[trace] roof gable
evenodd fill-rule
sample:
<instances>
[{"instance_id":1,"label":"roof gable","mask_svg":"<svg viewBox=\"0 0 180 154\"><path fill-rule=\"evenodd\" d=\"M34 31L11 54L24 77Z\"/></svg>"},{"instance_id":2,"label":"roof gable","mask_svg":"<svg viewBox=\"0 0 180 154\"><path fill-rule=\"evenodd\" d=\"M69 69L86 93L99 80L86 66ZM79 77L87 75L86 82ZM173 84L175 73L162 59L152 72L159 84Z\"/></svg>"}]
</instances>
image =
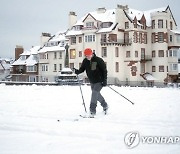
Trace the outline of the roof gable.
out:
<instances>
[{"instance_id":1,"label":"roof gable","mask_svg":"<svg viewBox=\"0 0 180 154\"><path fill-rule=\"evenodd\" d=\"M90 16L95 22L96 20L89 12L85 18L84 18L83 22L85 22L85 20Z\"/></svg>"}]
</instances>

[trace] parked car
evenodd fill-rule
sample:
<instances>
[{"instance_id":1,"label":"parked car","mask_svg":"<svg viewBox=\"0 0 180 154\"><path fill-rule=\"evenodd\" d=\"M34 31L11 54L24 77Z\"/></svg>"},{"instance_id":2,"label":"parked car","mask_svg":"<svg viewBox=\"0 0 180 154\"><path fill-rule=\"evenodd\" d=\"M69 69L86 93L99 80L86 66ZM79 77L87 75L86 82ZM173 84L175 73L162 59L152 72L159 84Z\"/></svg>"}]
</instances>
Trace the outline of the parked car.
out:
<instances>
[{"instance_id":1,"label":"parked car","mask_svg":"<svg viewBox=\"0 0 180 154\"><path fill-rule=\"evenodd\" d=\"M62 70L58 75L55 80L58 84L63 85L69 85L82 84L83 82L83 80L78 77L70 68L63 68Z\"/></svg>"}]
</instances>

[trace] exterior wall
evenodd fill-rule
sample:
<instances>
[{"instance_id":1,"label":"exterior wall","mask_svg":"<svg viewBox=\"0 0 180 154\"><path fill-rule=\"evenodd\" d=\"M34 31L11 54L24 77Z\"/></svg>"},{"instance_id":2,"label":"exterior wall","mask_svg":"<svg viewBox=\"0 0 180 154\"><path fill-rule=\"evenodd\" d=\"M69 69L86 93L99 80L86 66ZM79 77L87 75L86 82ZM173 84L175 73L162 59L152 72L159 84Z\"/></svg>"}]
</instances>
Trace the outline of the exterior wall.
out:
<instances>
[{"instance_id":1,"label":"exterior wall","mask_svg":"<svg viewBox=\"0 0 180 154\"><path fill-rule=\"evenodd\" d=\"M127 6L118 5L115 11L115 19L114 23L117 23L116 27L111 31L103 32L98 32L100 21L97 20L90 14L83 20L84 24L84 28L81 24L77 26L83 27L77 35L70 35L66 36L68 45L69 63L69 68L79 68L82 62L84 57L83 52L85 48L91 48L96 54L98 56L103 58L107 65L108 75L108 82L113 83L130 82L128 81L137 82L146 82L143 77L142 77L144 73L150 73L153 77L157 79L155 82L163 82L168 76L168 68L171 63L178 63L178 58L172 57L168 57L168 50L172 48L180 48L180 42L176 42L176 35L170 30L172 22L172 29L175 30L176 29L176 25L171 13L168 8L166 12L157 12L151 14L151 21L154 20L155 22L155 27L146 26L143 30L142 24L137 25L137 28L135 28L133 21L131 21L127 14L128 10ZM39 58L39 78L45 81L54 82L55 78L58 74L60 70L58 65L62 64L62 68L64 68L66 51L47 51L44 53L39 53L39 56L49 56L45 59ZM69 27L72 27L76 23L77 17L75 13L71 12L69 15ZM41 46L50 39L51 35L47 33L43 33L41 37ZM95 35L95 42L85 42L85 35ZM164 40L161 42L159 42L158 34L159 32L163 33ZM163 20L163 28L158 28L158 20ZM86 27L86 23L94 21L94 27ZM107 56L102 56L102 48L107 48ZM107 34L106 42L102 42L102 35ZM45 64L48 68L48 71L43 71L42 68ZM164 53L164 56L159 56L159 52L161 49ZM164 71L159 71L159 66L164 66ZM170 35L174 36L173 37L173 42L169 42ZM142 22L146 22L144 14L141 19ZM58 57L59 52L63 52L62 55L62 59ZM125 27L125 22L129 22L129 27ZM108 40L110 36L114 36L114 40ZM72 37L76 37L76 42L72 42ZM178 72L174 72L170 75L174 75L178 76ZM57 52L57 58L54 58L54 52ZM155 35L154 43L152 41L152 36ZM152 56L152 51L155 51L155 56ZM54 70L54 64L56 64L57 70ZM85 73L81 75L86 79L86 75ZM151 70L154 65L155 67L155 71ZM147 34L147 42L144 41ZM130 52L130 56L126 56L128 52ZM142 35L142 39L140 42L140 35ZM105 9L104 10L98 13L104 13ZM144 49L145 54L141 53ZM118 50L118 57L116 54L117 50Z\"/></svg>"}]
</instances>

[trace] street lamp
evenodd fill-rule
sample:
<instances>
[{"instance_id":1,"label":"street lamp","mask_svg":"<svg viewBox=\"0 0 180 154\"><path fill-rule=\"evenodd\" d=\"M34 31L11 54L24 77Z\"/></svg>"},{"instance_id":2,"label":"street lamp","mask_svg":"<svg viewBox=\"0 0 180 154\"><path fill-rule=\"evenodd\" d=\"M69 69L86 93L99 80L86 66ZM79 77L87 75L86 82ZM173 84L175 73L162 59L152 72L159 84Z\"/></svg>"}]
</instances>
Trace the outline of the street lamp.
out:
<instances>
[{"instance_id":1,"label":"street lamp","mask_svg":"<svg viewBox=\"0 0 180 154\"><path fill-rule=\"evenodd\" d=\"M69 55L68 51L69 47L68 42L65 46L66 53L65 56L65 67L68 68L69 66Z\"/></svg>"}]
</instances>

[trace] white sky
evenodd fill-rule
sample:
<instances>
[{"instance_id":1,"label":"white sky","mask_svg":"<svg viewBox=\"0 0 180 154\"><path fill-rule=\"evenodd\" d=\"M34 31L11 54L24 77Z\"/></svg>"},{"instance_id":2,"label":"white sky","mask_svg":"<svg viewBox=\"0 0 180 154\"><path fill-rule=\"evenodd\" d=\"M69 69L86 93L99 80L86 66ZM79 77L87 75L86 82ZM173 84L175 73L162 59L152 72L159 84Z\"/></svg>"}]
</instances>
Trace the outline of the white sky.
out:
<instances>
[{"instance_id":1,"label":"white sky","mask_svg":"<svg viewBox=\"0 0 180 154\"><path fill-rule=\"evenodd\" d=\"M149 1L145 0L93 0L89 1L83 0L67 0L63 1L57 0L28 0L30 1L22 0L1 0L0 9L0 43L1 41L0 50L0 57L9 58L14 58L14 50L16 45L22 45L25 49L29 49L33 46L40 44L40 37L42 32L48 32L54 35L57 31L66 30L68 27L68 15L70 11L76 12L78 19L85 15L87 13L95 10L100 7L105 7L108 9L112 9L116 8L117 4L127 5L131 8L136 9L142 11L164 7L170 5L171 10L177 23L178 27L180 27L180 19L179 15L180 11L179 12L180 0L153 0Z\"/></svg>"}]
</instances>

